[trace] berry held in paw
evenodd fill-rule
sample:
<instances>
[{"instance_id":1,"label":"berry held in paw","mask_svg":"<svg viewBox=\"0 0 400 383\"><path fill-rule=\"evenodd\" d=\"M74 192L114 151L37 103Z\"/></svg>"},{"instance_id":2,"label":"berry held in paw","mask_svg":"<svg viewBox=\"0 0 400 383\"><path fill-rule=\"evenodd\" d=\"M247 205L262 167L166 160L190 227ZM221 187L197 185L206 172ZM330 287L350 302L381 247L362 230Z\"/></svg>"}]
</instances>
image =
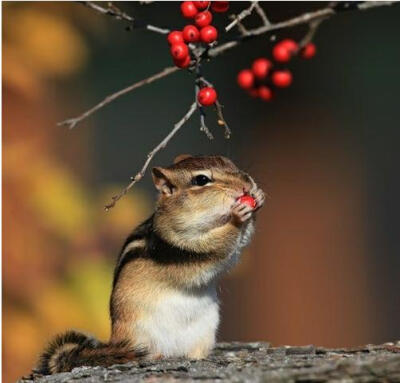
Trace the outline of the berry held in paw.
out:
<instances>
[{"instance_id":1,"label":"berry held in paw","mask_svg":"<svg viewBox=\"0 0 400 383\"><path fill-rule=\"evenodd\" d=\"M254 209L255 208L257 204L254 198L249 195L242 195L244 196L239 197L238 201L242 204L245 204L249 206Z\"/></svg>"}]
</instances>

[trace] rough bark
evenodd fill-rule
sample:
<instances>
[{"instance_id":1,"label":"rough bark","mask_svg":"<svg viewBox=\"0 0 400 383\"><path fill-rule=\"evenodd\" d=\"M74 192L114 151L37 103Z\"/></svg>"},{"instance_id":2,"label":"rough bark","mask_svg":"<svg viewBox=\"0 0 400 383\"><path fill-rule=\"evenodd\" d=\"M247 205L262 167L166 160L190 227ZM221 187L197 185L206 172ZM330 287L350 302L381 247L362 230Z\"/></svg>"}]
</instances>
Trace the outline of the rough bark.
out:
<instances>
[{"instance_id":1,"label":"rough bark","mask_svg":"<svg viewBox=\"0 0 400 383\"><path fill-rule=\"evenodd\" d=\"M77 368L68 373L62 373L50 376L31 376L20 381L25 383L30 382L69 382L73 381L90 382L104 382L108 381L121 382L173 382L177 381L186 382L202 381L237 382L325 382L400 382L400 341L377 346L371 345L353 349L330 349L312 346L296 347L272 347L267 343L260 342L252 343L219 343L212 354L208 359L200 361L192 361L181 359L177 359L154 362L137 362L113 366L109 368L93 367L85 367Z\"/></svg>"}]
</instances>

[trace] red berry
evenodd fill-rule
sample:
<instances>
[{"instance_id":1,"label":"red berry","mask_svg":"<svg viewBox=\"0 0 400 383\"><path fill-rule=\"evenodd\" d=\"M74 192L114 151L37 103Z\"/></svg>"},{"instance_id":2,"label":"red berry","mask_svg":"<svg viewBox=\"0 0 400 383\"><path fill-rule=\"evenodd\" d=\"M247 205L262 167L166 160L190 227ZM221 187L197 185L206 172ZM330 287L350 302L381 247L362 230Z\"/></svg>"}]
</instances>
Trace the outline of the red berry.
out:
<instances>
[{"instance_id":1,"label":"red berry","mask_svg":"<svg viewBox=\"0 0 400 383\"><path fill-rule=\"evenodd\" d=\"M244 89L247 89L252 87L254 83L254 75L252 71L248 69L245 69L240 71L237 77L237 81L239 86Z\"/></svg>"},{"instance_id":2,"label":"red berry","mask_svg":"<svg viewBox=\"0 0 400 383\"><path fill-rule=\"evenodd\" d=\"M198 93L197 98L199 103L204 106L209 106L214 104L217 98L217 93L214 88L210 87L203 87Z\"/></svg>"},{"instance_id":3,"label":"red berry","mask_svg":"<svg viewBox=\"0 0 400 383\"><path fill-rule=\"evenodd\" d=\"M192 1L185 1L181 3L181 11L184 17L187 18L193 18L198 12L198 10Z\"/></svg>"},{"instance_id":4,"label":"red berry","mask_svg":"<svg viewBox=\"0 0 400 383\"><path fill-rule=\"evenodd\" d=\"M298 45L294 40L290 39L285 39L278 43L279 44L280 44L288 49L290 52L292 54L296 52L298 48Z\"/></svg>"},{"instance_id":5,"label":"red berry","mask_svg":"<svg viewBox=\"0 0 400 383\"><path fill-rule=\"evenodd\" d=\"M187 25L183 28L182 35L183 33L183 38L187 43L191 42L195 42L199 41L200 35L200 33L198 29L193 25Z\"/></svg>"},{"instance_id":6,"label":"red berry","mask_svg":"<svg viewBox=\"0 0 400 383\"><path fill-rule=\"evenodd\" d=\"M170 45L177 43L182 43L184 42L183 35L181 31L173 31L168 34L167 40Z\"/></svg>"},{"instance_id":7,"label":"red berry","mask_svg":"<svg viewBox=\"0 0 400 383\"><path fill-rule=\"evenodd\" d=\"M210 2L211 1L193 1L194 6L195 5L197 9L201 10L205 9L209 6Z\"/></svg>"},{"instance_id":8,"label":"red berry","mask_svg":"<svg viewBox=\"0 0 400 383\"><path fill-rule=\"evenodd\" d=\"M262 100L266 101L270 101L272 98L272 92L270 88L264 85L261 85L258 89L258 95Z\"/></svg>"},{"instance_id":9,"label":"red berry","mask_svg":"<svg viewBox=\"0 0 400 383\"><path fill-rule=\"evenodd\" d=\"M191 60L190 55L187 55L186 57L181 60L173 59L175 65L180 68L185 68L189 67Z\"/></svg>"},{"instance_id":10,"label":"red berry","mask_svg":"<svg viewBox=\"0 0 400 383\"><path fill-rule=\"evenodd\" d=\"M272 54L276 62L288 62L291 58L291 54L289 49L284 45L278 43L278 44L275 45L273 49Z\"/></svg>"},{"instance_id":11,"label":"red berry","mask_svg":"<svg viewBox=\"0 0 400 383\"><path fill-rule=\"evenodd\" d=\"M177 44L173 44L170 49L171 54L174 59L181 60L185 58L185 57L189 55L189 51L188 46L184 43L175 43Z\"/></svg>"},{"instance_id":12,"label":"red berry","mask_svg":"<svg viewBox=\"0 0 400 383\"><path fill-rule=\"evenodd\" d=\"M301 51L301 57L305 59L310 59L315 56L316 52L316 48L315 44L311 43L307 43Z\"/></svg>"},{"instance_id":13,"label":"red berry","mask_svg":"<svg viewBox=\"0 0 400 383\"><path fill-rule=\"evenodd\" d=\"M259 58L254 61L252 65L252 70L254 74L258 79L262 79L266 77L272 65L271 61L265 58Z\"/></svg>"},{"instance_id":14,"label":"red berry","mask_svg":"<svg viewBox=\"0 0 400 383\"><path fill-rule=\"evenodd\" d=\"M227 11L229 8L229 1L212 1L211 5L211 9L215 12L219 13L223 13Z\"/></svg>"},{"instance_id":15,"label":"red berry","mask_svg":"<svg viewBox=\"0 0 400 383\"><path fill-rule=\"evenodd\" d=\"M287 87L291 85L292 81L292 75L290 71L288 70L278 70L272 73L272 81L275 86L280 87Z\"/></svg>"},{"instance_id":16,"label":"red berry","mask_svg":"<svg viewBox=\"0 0 400 383\"><path fill-rule=\"evenodd\" d=\"M218 35L218 31L217 30L214 26L210 25L203 27L200 31L200 35L201 41L205 42L205 43L209 44L217 40Z\"/></svg>"},{"instance_id":17,"label":"red berry","mask_svg":"<svg viewBox=\"0 0 400 383\"><path fill-rule=\"evenodd\" d=\"M254 198L252 196L248 195L243 195L238 199L241 204L245 204L249 206L253 209L256 207L256 202Z\"/></svg>"},{"instance_id":18,"label":"red berry","mask_svg":"<svg viewBox=\"0 0 400 383\"><path fill-rule=\"evenodd\" d=\"M195 17L195 22L197 26L201 28L211 24L212 20L212 15L210 11L205 11L198 13Z\"/></svg>"}]
</instances>

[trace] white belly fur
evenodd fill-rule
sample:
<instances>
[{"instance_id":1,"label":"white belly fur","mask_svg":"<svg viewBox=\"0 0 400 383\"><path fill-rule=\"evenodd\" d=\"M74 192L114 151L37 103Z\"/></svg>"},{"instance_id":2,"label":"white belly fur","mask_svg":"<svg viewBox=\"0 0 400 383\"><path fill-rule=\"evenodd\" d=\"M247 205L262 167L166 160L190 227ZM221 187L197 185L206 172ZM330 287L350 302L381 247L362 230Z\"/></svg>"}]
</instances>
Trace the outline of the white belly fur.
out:
<instances>
[{"instance_id":1,"label":"white belly fur","mask_svg":"<svg viewBox=\"0 0 400 383\"><path fill-rule=\"evenodd\" d=\"M208 342L211 348L215 341L215 335L219 321L219 315L218 302L214 285L210 286L206 289L197 289L193 291L195 292L174 290L163 293L161 297L156 302L146 309L146 314L142 319L138 319L135 323L136 343L145 347L154 355L159 355L163 357L177 357L190 356L197 347Z\"/></svg>"}]
</instances>

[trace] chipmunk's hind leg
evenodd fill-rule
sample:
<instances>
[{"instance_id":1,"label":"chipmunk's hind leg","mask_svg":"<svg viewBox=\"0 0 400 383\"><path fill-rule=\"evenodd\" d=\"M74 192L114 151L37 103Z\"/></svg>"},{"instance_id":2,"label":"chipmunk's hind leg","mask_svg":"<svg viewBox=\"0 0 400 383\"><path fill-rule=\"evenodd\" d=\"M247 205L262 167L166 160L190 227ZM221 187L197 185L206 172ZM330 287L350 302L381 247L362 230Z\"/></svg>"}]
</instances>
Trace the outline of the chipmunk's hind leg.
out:
<instances>
[{"instance_id":1,"label":"chipmunk's hind leg","mask_svg":"<svg viewBox=\"0 0 400 383\"><path fill-rule=\"evenodd\" d=\"M124 363L143 357L146 353L142 350L133 349L128 342L111 343L107 344L99 341L94 338L78 332L72 331L59 335L50 343L45 351L41 356L35 372L40 374L47 375L62 372L71 371L73 368L83 366L107 366Z\"/></svg>"}]
</instances>

